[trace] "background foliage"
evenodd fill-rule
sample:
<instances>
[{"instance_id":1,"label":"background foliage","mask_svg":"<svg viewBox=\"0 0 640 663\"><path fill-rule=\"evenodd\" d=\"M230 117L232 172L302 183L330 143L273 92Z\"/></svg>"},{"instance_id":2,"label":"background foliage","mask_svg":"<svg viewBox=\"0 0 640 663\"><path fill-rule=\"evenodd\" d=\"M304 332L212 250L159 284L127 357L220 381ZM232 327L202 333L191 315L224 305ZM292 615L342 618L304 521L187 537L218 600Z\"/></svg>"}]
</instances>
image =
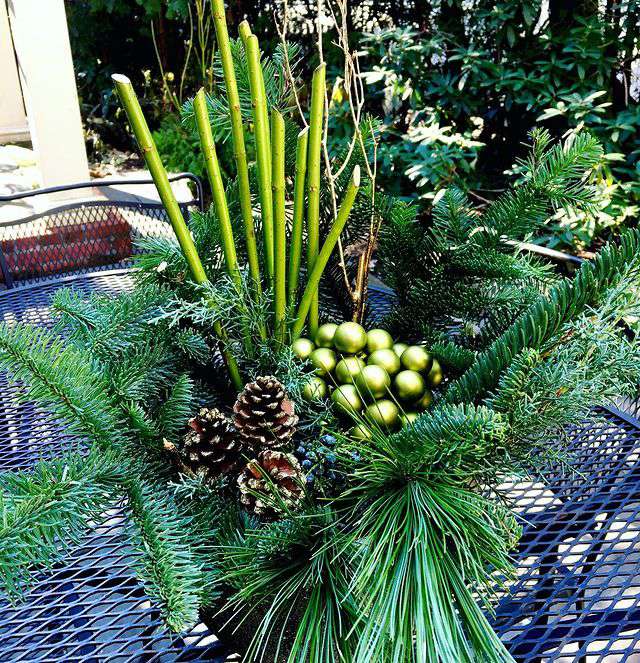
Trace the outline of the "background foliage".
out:
<instances>
[{"instance_id":1,"label":"background foliage","mask_svg":"<svg viewBox=\"0 0 640 663\"><path fill-rule=\"evenodd\" d=\"M589 248L636 218L640 201L640 85L638 74L639 3L548 0L415 0L408 2L361 0L349 2L351 46L361 46L361 66L367 85L369 112L384 120L382 141L378 151L380 184L387 191L423 201L426 214L439 190L453 183L483 204L494 199L519 172L512 167L530 130L538 124L557 137L586 128L604 144L604 156L592 174L597 187L598 214L591 218L570 210L552 217L535 241L574 252ZM208 0L77 0L66 5L85 120L95 142L130 148L116 118L117 106L108 76L116 70L125 70L144 93L145 112L157 129L161 154L175 170L192 169L191 136L178 125L176 101L183 103L201 85L216 87L211 71L216 47L210 34L203 42L198 30L199 15L208 13ZM264 49L271 52L278 38L273 19L282 20L283 2L229 0L227 8L230 26L248 18ZM289 37L302 46L301 67L311 69L317 62L312 35L316 31L314 0L289 1ZM345 142L350 118L338 84L332 105L332 135ZM343 72L341 58L328 32L324 41L332 85ZM325 13L330 16L330 3L325 3Z\"/></svg>"}]
</instances>

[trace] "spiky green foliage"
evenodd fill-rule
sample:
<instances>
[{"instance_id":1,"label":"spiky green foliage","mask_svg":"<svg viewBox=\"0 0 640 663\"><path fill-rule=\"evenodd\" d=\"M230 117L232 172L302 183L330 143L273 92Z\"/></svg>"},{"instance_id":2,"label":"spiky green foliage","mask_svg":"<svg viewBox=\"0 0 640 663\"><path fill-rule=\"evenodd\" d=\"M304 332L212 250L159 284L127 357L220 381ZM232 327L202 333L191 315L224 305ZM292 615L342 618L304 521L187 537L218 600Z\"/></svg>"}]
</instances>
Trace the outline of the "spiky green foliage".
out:
<instances>
[{"instance_id":1,"label":"spiky green foliage","mask_svg":"<svg viewBox=\"0 0 640 663\"><path fill-rule=\"evenodd\" d=\"M0 475L0 508L1 512L0 539L0 586L14 598L20 595L31 582L36 571L43 567L48 568L88 530L91 521L99 520L107 508L114 506L114 494L126 476L114 452L101 453L94 451L87 456L77 454L36 465L30 472L6 473Z\"/></svg>"},{"instance_id":2,"label":"spiky green foliage","mask_svg":"<svg viewBox=\"0 0 640 663\"><path fill-rule=\"evenodd\" d=\"M517 249L515 244L524 240L559 208L578 208L588 213L592 209L593 189L588 180L589 172L598 163L602 151L597 141L587 134L581 134L553 146L546 132L537 131L532 134L532 145L529 157L519 164L526 176L521 184L505 193L481 212L473 208L465 194L454 188L447 189L434 206L431 226L427 228L409 215L393 216L382 232L379 256L383 277L395 288L399 304L390 322L405 334L423 336L434 342L453 337L457 344L475 350L485 348L552 284L554 277L548 266Z\"/></svg>"},{"instance_id":3,"label":"spiky green foliage","mask_svg":"<svg viewBox=\"0 0 640 663\"><path fill-rule=\"evenodd\" d=\"M201 566L184 533L190 526L189 519L179 514L171 496L159 487L131 479L127 483L127 506L135 526L130 529L130 533L141 554L138 562L141 566L141 575L148 593L159 602L167 626L180 633L198 622L198 613L204 578Z\"/></svg>"},{"instance_id":4,"label":"spiky green foliage","mask_svg":"<svg viewBox=\"0 0 640 663\"><path fill-rule=\"evenodd\" d=\"M277 108L284 116L295 107L288 80L284 73L285 47L292 71L295 71L300 52L299 46L293 44L278 44L271 56L262 55L261 62L268 106ZM214 74L222 93L207 97L207 104L211 123L218 139L226 140L231 131L229 107L224 85L224 79L221 60L218 56L214 63ZM252 104L247 63L242 39L231 40L231 48L243 119L248 123L252 117ZM187 126L194 128L193 100L189 99L182 108L182 120Z\"/></svg>"},{"instance_id":5,"label":"spiky green foliage","mask_svg":"<svg viewBox=\"0 0 640 663\"><path fill-rule=\"evenodd\" d=\"M193 381L187 374L182 374L177 379L169 392L167 397L159 408L157 414L157 424L160 436L174 442L184 429L190 416L191 416L194 410L194 404Z\"/></svg>"},{"instance_id":6,"label":"spiky green foliage","mask_svg":"<svg viewBox=\"0 0 640 663\"><path fill-rule=\"evenodd\" d=\"M122 440L126 433L123 429L123 414L115 402L108 381L91 355L79 351L61 339L43 329L27 325L16 326L0 325L0 366L13 380L25 384L24 388L17 391L23 401L33 401L44 406L53 416L66 424L70 432L81 438L86 437L106 449Z\"/></svg>"},{"instance_id":7,"label":"spiky green foliage","mask_svg":"<svg viewBox=\"0 0 640 663\"><path fill-rule=\"evenodd\" d=\"M220 580L230 585L235 590L227 603L223 615L234 623L255 622L255 634L248 648L247 660L259 660L265 650L271 650L274 661L322 663L336 663L350 658L357 632L357 607L348 590L351 563L335 564L334 559L336 552L331 530L333 517L328 509L295 517L290 513L280 522L260 526L252 525L232 532L221 548L219 565L221 572Z\"/></svg>"},{"instance_id":8,"label":"spiky green foliage","mask_svg":"<svg viewBox=\"0 0 640 663\"><path fill-rule=\"evenodd\" d=\"M209 574L193 575L205 564L190 557L196 554L183 539L183 531L191 524L191 517L177 520L175 505L161 501L162 493L141 485L141 477L162 477L167 471L167 459L162 457L162 438L176 440L194 410L193 381L184 371L186 357L202 351L197 336L182 330L179 335L158 318L169 294L156 286L143 285L118 297L94 296L87 298L63 289L55 295L53 308L61 315L57 329L62 335L26 325L0 326L0 367L21 385L17 392L23 401L36 403L69 431L92 447L89 456L39 465L31 475L8 475L0 479L5 527L0 556L0 574L9 591L24 583L37 568L58 558L58 552L77 539L91 519L97 520L102 512L127 497L143 554L139 569L151 594L163 602L167 623L179 630L195 623L201 590L212 594Z\"/></svg>"},{"instance_id":9,"label":"spiky green foliage","mask_svg":"<svg viewBox=\"0 0 640 663\"><path fill-rule=\"evenodd\" d=\"M603 295L613 286L621 282L622 274L626 275L623 280L627 289L631 283L631 277L636 269L635 262L640 246L640 234L636 230L623 235L619 246L608 245L597 257L593 263L585 263L573 280L563 282L554 288L547 297L537 302L483 353L478 356L467 372L452 386L447 395L448 401L469 401L485 395L497 382L502 372L523 349L528 348L540 349L559 332L563 324L574 319L585 311L586 307L598 305ZM626 264L631 265L630 272L625 269Z\"/></svg>"},{"instance_id":10,"label":"spiky green foliage","mask_svg":"<svg viewBox=\"0 0 640 663\"><path fill-rule=\"evenodd\" d=\"M362 630L352 660L427 663L450 661L508 661L512 660L490 628L473 592L489 610L491 598L502 578L511 575L509 549L516 539L516 524L506 511L471 490L469 480L486 474L496 447L506 430L500 417L487 409L459 406L440 411L432 417L423 416L414 427L390 437L377 430L362 450L362 460L352 468L351 486L342 497L351 505L344 522L350 531L344 535L346 549L360 542L365 548L352 576L351 586L359 598Z\"/></svg>"}]
</instances>

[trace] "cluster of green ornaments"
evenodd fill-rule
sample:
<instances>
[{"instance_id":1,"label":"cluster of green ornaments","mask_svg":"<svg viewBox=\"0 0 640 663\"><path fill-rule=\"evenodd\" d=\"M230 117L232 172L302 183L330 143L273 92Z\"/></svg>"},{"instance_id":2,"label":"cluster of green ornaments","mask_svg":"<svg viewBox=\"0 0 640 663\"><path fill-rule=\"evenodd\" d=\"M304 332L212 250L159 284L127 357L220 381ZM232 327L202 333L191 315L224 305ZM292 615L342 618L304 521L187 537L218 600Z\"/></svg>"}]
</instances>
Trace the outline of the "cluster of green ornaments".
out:
<instances>
[{"instance_id":1,"label":"cluster of green ornaments","mask_svg":"<svg viewBox=\"0 0 640 663\"><path fill-rule=\"evenodd\" d=\"M298 338L291 348L300 359L308 359L316 369L316 374L306 386L304 396L310 400L323 399L329 395L341 413L357 422L351 434L357 438L368 438L371 434L368 424L390 431L411 423L432 401L431 389L439 385L443 378L441 367L423 346L396 343L388 332L382 329L366 330L355 322L346 322L339 325L328 323L320 327L313 341L307 338Z\"/></svg>"}]
</instances>

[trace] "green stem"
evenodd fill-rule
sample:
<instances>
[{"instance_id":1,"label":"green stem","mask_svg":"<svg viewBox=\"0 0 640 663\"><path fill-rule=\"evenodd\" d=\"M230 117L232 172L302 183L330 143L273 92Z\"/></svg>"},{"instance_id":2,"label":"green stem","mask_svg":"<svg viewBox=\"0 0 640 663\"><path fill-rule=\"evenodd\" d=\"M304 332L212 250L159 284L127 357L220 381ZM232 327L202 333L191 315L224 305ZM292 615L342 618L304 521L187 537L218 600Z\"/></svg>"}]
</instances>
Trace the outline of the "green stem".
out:
<instances>
[{"instance_id":1,"label":"green stem","mask_svg":"<svg viewBox=\"0 0 640 663\"><path fill-rule=\"evenodd\" d=\"M323 130L323 118L326 88L326 66L323 62L315 70L313 76L310 115L309 124L310 124L308 152L308 166L307 170L308 184L308 196L307 229L308 236L307 251L308 273L313 271L318 254L319 246L319 215L321 160L321 150ZM313 339L317 331L319 315L319 304L318 289L316 288L310 305L309 318L310 335Z\"/></svg>"},{"instance_id":2,"label":"green stem","mask_svg":"<svg viewBox=\"0 0 640 663\"><path fill-rule=\"evenodd\" d=\"M272 184L274 208L274 269L275 273L274 302L275 337L278 342L283 343L285 339L286 291L286 230L285 207L285 126L283 116L274 108L271 113L272 163Z\"/></svg>"},{"instance_id":3,"label":"green stem","mask_svg":"<svg viewBox=\"0 0 640 663\"><path fill-rule=\"evenodd\" d=\"M131 82L126 76L115 74L112 78L134 134L177 238L195 282L201 284L208 280L190 233L171 187L165 170ZM223 346L223 352L229 373L235 387L239 390L244 386L236 360L226 348L227 335L218 321L214 326L214 331Z\"/></svg>"},{"instance_id":4,"label":"green stem","mask_svg":"<svg viewBox=\"0 0 640 663\"><path fill-rule=\"evenodd\" d=\"M239 288L241 284L241 279L238 267L236 250L224 186L221 174L209 119L204 88L201 88L196 95L194 101L194 112L202 150L205 160L206 169L221 230L223 250L228 273Z\"/></svg>"},{"instance_id":5,"label":"green stem","mask_svg":"<svg viewBox=\"0 0 640 663\"><path fill-rule=\"evenodd\" d=\"M252 101L256 147L256 155L262 224L263 228L265 261L270 284L274 285L274 248L273 225L273 208L271 182L271 151L267 105L262 68L260 58L260 51L257 37L252 34L247 37L245 48Z\"/></svg>"},{"instance_id":6,"label":"green stem","mask_svg":"<svg viewBox=\"0 0 640 663\"><path fill-rule=\"evenodd\" d=\"M292 311L297 302L297 291L301 259L304 216L305 181L307 165L307 153L309 129L308 127L299 132L296 151L293 216L291 235L288 275L288 304Z\"/></svg>"},{"instance_id":7,"label":"green stem","mask_svg":"<svg viewBox=\"0 0 640 663\"><path fill-rule=\"evenodd\" d=\"M360 168L357 164L353 171L352 177L345 193L336 218L318 255L313 268L308 277L306 286L300 303L292 330L292 340L297 339L301 333L313 302L314 297L317 293L322 274L328 262L332 252L348 219L360 185Z\"/></svg>"},{"instance_id":8,"label":"green stem","mask_svg":"<svg viewBox=\"0 0 640 663\"><path fill-rule=\"evenodd\" d=\"M236 249L226 196L209 119L205 93L204 88L200 88L194 100L194 112L209 181L211 188L215 207L221 229L223 251L227 270L241 296L242 280L237 259ZM252 354L254 350L248 324L243 324L243 342L248 353ZM266 338L266 328L263 324L264 332L264 338Z\"/></svg>"},{"instance_id":9,"label":"green stem","mask_svg":"<svg viewBox=\"0 0 640 663\"><path fill-rule=\"evenodd\" d=\"M259 298L261 294L261 282L259 262L253 219L252 205L244 137L244 130L240 102L225 15L224 0L212 0L212 11L219 53L222 65L226 91L230 111L231 129L232 139L237 171L241 212L243 222L249 269Z\"/></svg>"},{"instance_id":10,"label":"green stem","mask_svg":"<svg viewBox=\"0 0 640 663\"><path fill-rule=\"evenodd\" d=\"M246 43L246 39L252 34L252 32L248 21L244 20L239 24L238 29L239 35L242 40L243 44Z\"/></svg>"}]
</instances>

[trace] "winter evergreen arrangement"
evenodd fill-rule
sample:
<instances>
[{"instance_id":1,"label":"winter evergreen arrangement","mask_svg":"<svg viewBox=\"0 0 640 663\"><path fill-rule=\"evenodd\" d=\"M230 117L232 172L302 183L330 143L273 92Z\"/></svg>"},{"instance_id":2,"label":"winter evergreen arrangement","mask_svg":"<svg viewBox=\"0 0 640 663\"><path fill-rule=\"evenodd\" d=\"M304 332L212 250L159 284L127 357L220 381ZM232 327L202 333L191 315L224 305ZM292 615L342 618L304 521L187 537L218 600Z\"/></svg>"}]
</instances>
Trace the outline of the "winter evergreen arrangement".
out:
<instances>
[{"instance_id":1,"label":"winter evergreen arrangement","mask_svg":"<svg viewBox=\"0 0 640 663\"><path fill-rule=\"evenodd\" d=\"M315 70L304 128L298 125L291 64L296 50L287 47L265 59L248 25L242 24L238 41L229 39L221 0L214 1L219 50L218 75L226 95L208 99L200 92L184 111L198 133L213 195L212 208L185 221L172 193L129 81L117 76L116 85L175 232L175 238L141 238L135 287L114 298L59 289L51 303L58 322L52 332L20 323L0 326L0 366L18 386L21 400L36 403L84 444L30 472L1 474L0 578L5 591L15 598L114 504L124 503L141 559L137 572L173 630L184 631L202 618L243 653L243 660L300 663L436 663L513 660L488 622L496 600L508 592L521 525L503 489L507 478L535 476L549 460L572 462L559 446L565 425L589 416L591 407L636 391L640 369L640 350L625 320L640 315L638 300L629 294L640 288L640 232L629 232L567 279L518 245L556 208L590 206L589 171L599 158L599 145L585 133L555 145L545 133L535 133L521 183L480 213L457 190L447 190L436 205L432 226L424 227L411 206L377 193L366 162L376 133L373 120L354 127L354 148L324 159L325 65ZM386 330L361 327L371 247L377 244L380 272L398 296ZM225 185L216 158L216 140L232 140L238 173ZM347 292L355 320L345 321L320 286L322 281ZM255 161L248 160L244 134L250 124ZM353 240L356 259L349 264L346 242Z\"/></svg>"}]
</instances>

